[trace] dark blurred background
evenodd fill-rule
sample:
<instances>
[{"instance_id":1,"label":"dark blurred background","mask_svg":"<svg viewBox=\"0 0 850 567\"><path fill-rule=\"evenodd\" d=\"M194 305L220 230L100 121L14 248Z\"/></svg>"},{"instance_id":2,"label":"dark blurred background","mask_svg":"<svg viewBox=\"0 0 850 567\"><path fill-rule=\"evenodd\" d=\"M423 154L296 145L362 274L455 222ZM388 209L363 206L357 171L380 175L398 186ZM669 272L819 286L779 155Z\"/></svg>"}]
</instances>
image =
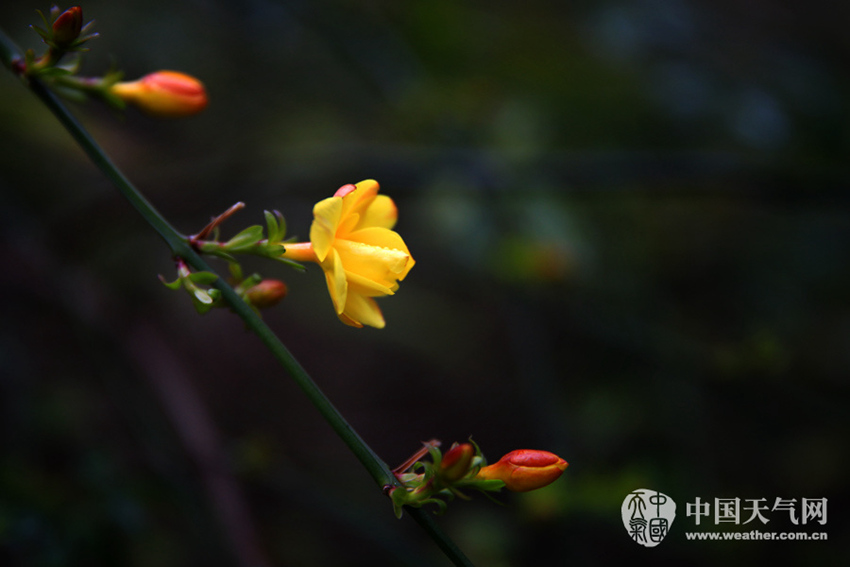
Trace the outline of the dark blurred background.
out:
<instances>
[{"instance_id":1,"label":"dark blurred background","mask_svg":"<svg viewBox=\"0 0 850 567\"><path fill-rule=\"evenodd\" d=\"M178 69L202 78L212 99L205 113L182 121L158 122L130 109L123 117L95 103L70 107L131 179L178 229L190 234L237 200L249 205L223 227L224 237L261 220L264 208L284 211L292 234L308 237L312 205L346 183L374 177L400 207L399 229L418 263L395 297L380 300L388 324L385 330L347 328L334 317L321 272L315 265L302 274L272 263L248 262L246 268L286 280L291 293L264 317L360 433L391 466L401 462L426 439L476 440L491 460L515 448L552 449L571 463L561 480L540 492L453 503L439 523L479 566L616 564L839 565L848 531L848 371L850 367L850 222L849 3L839 2L650 0L581 2L329 1L91 1L81 6L103 37L92 42L82 73L99 75L115 63L132 79L157 69ZM31 94L6 71L0 74L0 291L0 564L18 566L442 565L448 563L409 517L397 522L388 501L281 368L234 315L224 310L198 317L186 296L163 288L156 275L175 276L168 250ZM828 524L795 526L774 511L768 525L707 526L708 531L828 531L830 542L692 542L683 533L697 528L684 509L697 498L828 498ZM620 503L635 488L659 489L677 501L680 511L665 542L650 551L631 542L620 517ZM48 5L15 0L0 9L0 25L23 47L42 47L28 27Z\"/></svg>"}]
</instances>

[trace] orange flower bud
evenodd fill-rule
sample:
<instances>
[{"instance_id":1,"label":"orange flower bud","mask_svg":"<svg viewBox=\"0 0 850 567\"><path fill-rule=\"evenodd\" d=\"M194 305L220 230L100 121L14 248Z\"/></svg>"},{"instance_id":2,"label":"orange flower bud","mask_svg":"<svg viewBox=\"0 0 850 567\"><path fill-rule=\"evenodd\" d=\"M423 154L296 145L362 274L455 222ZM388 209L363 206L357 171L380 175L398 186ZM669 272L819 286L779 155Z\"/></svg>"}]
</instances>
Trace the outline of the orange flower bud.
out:
<instances>
[{"instance_id":1,"label":"orange flower bud","mask_svg":"<svg viewBox=\"0 0 850 567\"><path fill-rule=\"evenodd\" d=\"M544 487L559 478L568 465L565 460L550 452L535 450L515 450L505 455L496 463L482 468L478 473L477 478L489 480L493 479L502 480L508 490L516 492L525 492Z\"/></svg>"},{"instance_id":2,"label":"orange flower bud","mask_svg":"<svg viewBox=\"0 0 850 567\"><path fill-rule=\"evenodd\" d=\"M248 290L246 294L249 302L256 307L261 309L271 307L280 302L286 295L288 290L286 285L282 281L276 280L266 279L255 285Z\"/></svg>"},{"instance_id":3,"label":"orange flower bud","mask_svg":"<svg viewBox=\"0 0 850 567\"><path fill-rule=\"evenodd\" d=\"M152 116L171 118L193 115L204 109L208 103L207 95L203 84L193 77L179 72L166 70L149 74L136 81L116 83L110 87L110 93L127 103L135 105Z\"/></svg>"},{"instance_id":4,"label":"orange flower bud","mask_svg":"<svg viewBox=\"0 0 850 567\"><path fill-rule=\"evenodd\" d=\"M461 479L469 472L475 452L474 447L468 443L462 444L454 444L445 454L441 459L438 475L443 482L450 484Z\"/></svg>"},{"instance_id":5,"label":"orange flower bud","mask_svg":"<svg viewBox=\"0 0 850 567\"><path fill-rule=\"evenodd\" d=\"M52 24L53 36L53 40L56 45L62 47L69 45L79 37L82 27L82 9L78 6L74 6L61 13Z\"/></svg>"}]
</instances>

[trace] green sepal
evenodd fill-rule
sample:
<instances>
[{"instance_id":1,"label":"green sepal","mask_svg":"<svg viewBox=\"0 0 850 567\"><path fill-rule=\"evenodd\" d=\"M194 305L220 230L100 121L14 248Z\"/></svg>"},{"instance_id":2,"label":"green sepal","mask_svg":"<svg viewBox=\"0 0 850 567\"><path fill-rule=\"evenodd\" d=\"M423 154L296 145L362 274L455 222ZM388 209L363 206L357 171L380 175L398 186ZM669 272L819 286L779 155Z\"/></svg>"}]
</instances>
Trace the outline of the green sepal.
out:
<instances>
[{"instance_id":1,"label":"green sepal","mask_svg":"<svg viewBox=\"0 0 850 567\"><path fill-rule=\"evenodd\" d=\"M240 286L247 290L254 286L258 284L262 281L262 277L259 273L255 273L250 276L246 278L241 282Z\"/></svg>"},{"instance_id":2,"label":"green sepal","mask_svg":"<svg viewBox=\"0 0 850 567\"><path fill-rule=\"evenodd\" d=\"M29 26L47 43L52 43L52 33L49 32L36 25L33 24ZM45 23L49 29L50 25ZM41 19L44 19L43 14Z\"/></svg>"},{"instance_id":3,"label":"green sepal","mask_svg":"<svg viewBox=\"0 0 850 567\"><path fill-rule=\"evenodd\" d=\"M245 278L240 277L235 279L235 286L234 290L248 303L251 304L247 299L246 294L248 290L262 281L262 275L255 273ZM241 268L240 273L241 275Z\"/></svg>"},{"instance_id":4,"label":"green sepal","mask_svg":"<svg viewBox=\"0 0 850 567\"><path fill-rule=\"evenodd\" d=\"M285 246L279 243L272 243L270 242L264 245L264 252L267 256L272 257L276 257L282 255L285 251Z\"/></svg>"},{"instance_id":5,"label":"green sepal","mask_svg":"<svg viewBox=\"0 0 850 567\"><path fill-rule=\"evenodd\" d=\"M275 260L288 265L300 271L306 271L306 267L300 263L296 261L287 258L279 257L280 256L272 258Z\"/></svg>"},{"instance_id":6,"label":"green sepal","mask_svg":"<svg viewBox=\"0 0 850 567\"><path fill-rule=\"evenodd\" d=\"M475 478L465 481L461 481L455 485L465 488L470 488L485 492L499 492L505 485L504 481L497 479L473 479Z\"/></svg>"},{"instance_id":7,"label":"green sepal","mask_svg":"<svg viewBox=\"0 0 850 567\"><path fill-rule=\"evenodd\" d=\"M61 12L57 11L59 6L53 6L54 9L51 10L49 19L40 9L36 9L37 14L39 15L44 25L46 30L52 30L52 24ZM41 29L35 25L29 26L34 29L43 37L47 36L51 36L50 32Z\"/></svg>"}]
</instances>

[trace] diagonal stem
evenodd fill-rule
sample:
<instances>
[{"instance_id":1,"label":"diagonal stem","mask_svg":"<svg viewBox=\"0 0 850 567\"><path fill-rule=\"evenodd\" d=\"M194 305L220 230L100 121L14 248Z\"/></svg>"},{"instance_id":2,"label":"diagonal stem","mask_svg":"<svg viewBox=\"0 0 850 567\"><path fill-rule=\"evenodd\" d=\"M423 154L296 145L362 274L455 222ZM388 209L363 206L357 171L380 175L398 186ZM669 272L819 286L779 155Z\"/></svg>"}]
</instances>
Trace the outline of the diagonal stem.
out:
<instances>
[{"instance_id":1,"label":"diagonal stem","mask_svg":"<svg viewBox=\"0 0 850 567\"><path fill-rule=\"evenodd\" d=\"M367 470L379 486L400 485L395 475L347 421L275 334L223 278L218 277L214 284L230 307L258 337L304 392L320 413ZM135 187L118 168L86 130L70 113L61 101L38 79L30 78L27 83L33 93L40 99L64 126L98 168L104 173L144 219L165 241L174 255L183 259L196 270L215 273L189 244L189 238L178 232ZM431 515L419 508L407 510L451 560L457 566L472 566L471 562L445 533L438 526ZM0 28L0 61L16 74L21 74L20 62L22 58L20 51Z\"/></svg>"}]
</instances>

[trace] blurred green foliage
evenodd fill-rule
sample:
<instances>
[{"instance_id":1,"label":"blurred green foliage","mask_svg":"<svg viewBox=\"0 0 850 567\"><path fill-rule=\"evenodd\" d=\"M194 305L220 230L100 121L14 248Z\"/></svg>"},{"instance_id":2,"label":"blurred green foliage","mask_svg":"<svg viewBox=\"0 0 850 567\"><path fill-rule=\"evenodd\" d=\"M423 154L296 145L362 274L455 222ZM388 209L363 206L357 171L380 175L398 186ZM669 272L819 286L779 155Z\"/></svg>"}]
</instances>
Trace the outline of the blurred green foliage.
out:
<instances>
[{"instance_id":1,"label":"blurred green foliage","mask_svg":"<svg viewBox=\"0 0 850 567\"><path fill-rule=\"evenodd\" d=\"M212 98L207 112L180 122L156 122L131 110L123 117L95 104L71 107L125 172L178 228L190 234L237 200L249 205L224 227L225 235L261 221L264 208L284 211L292 233L307 237L312 205L346 183L375 177L400 206L399 228L418 263L395 297L382 300L388 329L355 331L338 324L317 268L303 274L261 262L250 268L287 281L289 297L265 318L368 442L390 464L403 461L425 439L464 440L471 434L491 460L518 447L554 450L572 464L560 481L539 493L505 496L502 508L481 498L453 504L439 521L475 562L487 566L645 562L676 565L839 564L839 543L847 533L850 207L847 160L850 149L848 7L825 1L756 3L661 0L578 2L322 1L92 2L82 5L100 33L83 67L86 74L104 73L113 61L132 78L157 69L177 69L202 78ZM241 565L256 552L274 565L438 565L444 559L410 521L395 522L390 505L266 352L226 311L198 317L184 296L163 289L155 276L174 277L168 251L91 165L62 129L9 72L0 75L0 238L4 253L0 337L0 565ZM684 505L696 498L829 498L829 542L687 543ZM648 555L623 530L619 506L631 489L654 488L675 498L681 510L666 541ZM28 26L46 6L17 2L2 9L0 24L22 47L39 47ZM779 520L764 529L792 529Z\"/></svg>"}]
</instances>

